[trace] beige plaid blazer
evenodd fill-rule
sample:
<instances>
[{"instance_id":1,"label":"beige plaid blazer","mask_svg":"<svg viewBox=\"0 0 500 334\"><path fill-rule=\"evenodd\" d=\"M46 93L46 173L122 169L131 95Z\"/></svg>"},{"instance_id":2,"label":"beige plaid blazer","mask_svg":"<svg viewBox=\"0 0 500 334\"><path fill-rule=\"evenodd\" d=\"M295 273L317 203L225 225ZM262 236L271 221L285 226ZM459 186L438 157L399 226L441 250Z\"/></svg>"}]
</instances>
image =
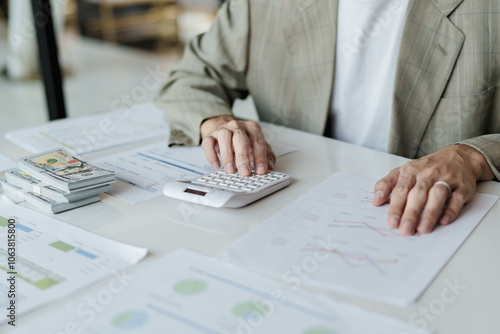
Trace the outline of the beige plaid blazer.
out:
<instances>
[{"instance_id":1,"label":"beige plaid blazer","mask_svg":"<svg viewBox=\"0 0 500 334\"><path fill-rule=\"evenodd\" d=\"M166 110L166 118L171 126L171 143L199 144L199 126L204 119L230 113L233 100L252 94L261 120L323 135L331 101L336 49L336 29L338 0L228 0L219 12L215 23L207 33L199 36L187 45L183 59L171 72L167 83L157 98L156 103ZM410 0L397 66L389 146L390 153L411 158L421 157L451 144L460 142L478 149L486 158L500 181L500 94L498 87L500 80L500 0Z\"/></svg>"}]
</instances>

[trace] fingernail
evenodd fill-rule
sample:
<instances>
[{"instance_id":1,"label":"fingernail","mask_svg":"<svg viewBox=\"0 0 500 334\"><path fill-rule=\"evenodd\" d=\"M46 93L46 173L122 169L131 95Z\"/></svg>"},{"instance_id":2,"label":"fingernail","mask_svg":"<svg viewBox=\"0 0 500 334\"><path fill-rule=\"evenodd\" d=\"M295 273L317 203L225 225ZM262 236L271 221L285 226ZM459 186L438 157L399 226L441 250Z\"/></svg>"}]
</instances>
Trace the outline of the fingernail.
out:
<instances>
[{"instance_id":1,"label":"fingernail","mask_svg":"<svg viewBox=\"0 0 500 334\"><path fill-rule=\"evenodd\" d=\"M267 166L264 164L260 163L259 165L258 163L257 169L257 173L260 174L265 174L266 172Z\"/></svg>"},{"instance_id":2,"label":"fingernail","mask_svg":"<svg viewBox=\"0 0 500 334\"><path fill-rule=\"evenodd\" d=\"M233 163L231 162L230 162L226 164L226 173L233 173L235 172L235 168Z\"/></svg>"},{"instance_id":3,"label":"fingernail","mask_svg":"<svg viewBox=\"0 0 500 334\"><path fill-rule=\"evenodd\" d=\"M393 229L397 229L399 224L400 218L399 216L394 215L390 217L389 218L389 227Z\"/></svg>"},{"instance_id":4,"label":"fingernail","mask_svg":"<svg viewBox=\"0 0 500 334\"><path fill-rule=\"evenodd\" d=\"M432 225L430 221L426 219L420 222L419 231L425 233L427 233L431 231Z\"/></svg>"},{"instance_id":5,"label":"fingernail","mask_svg":"<svg viewBox=\"0 0 500 334\"><path fill-rule=\"evenodd\" d=\"M218 170L220 167L219 163L215 161L211 163L211 165L214 170Z\"/></svg>"},{"instance_id":6,"label":"fingernail","mask_svg":"<svg viewBox=\"0 0 500 334\"><path fill-rule=\"evenodd\" d=\"M373 205L378 206L383 204L383 195L384 195L382 191L377 191L375 194L373 199L372 202Z\"/></svg>"},{"instance_id":7,"label":"fingernail","mask_svg":"<svg viewBox=\"0 0 500 334\"><path fill-rule=\"evenodd\" d=\"M242 166L239 166L239 174L243 176L246 176L250 174L250 170L249 170L248 166L244 165L240 165Z\"/></svg>"},{"instance_id":8,"label":"fingernail","mask_svg":"<svg viewBox=\"0 0 500 334\"><path fill-rule=\"evenodd\" d=\"M413 225L410 221L404 221L402 224L402 231L403 231L405 235L410 235L414 234L414 230Z\"/></svg>"},{"instance_id":9,"label":"fingernail","mask_svg":"<svg viewBox=\"0 0 500 334\"><path fill-rule=\"evenodd\" d=\"M447 216L445 216L441 219L440 224L444 225L448 225L449 224L451 220L449 216L445 215Z\"/></svg>"}]
</instances>

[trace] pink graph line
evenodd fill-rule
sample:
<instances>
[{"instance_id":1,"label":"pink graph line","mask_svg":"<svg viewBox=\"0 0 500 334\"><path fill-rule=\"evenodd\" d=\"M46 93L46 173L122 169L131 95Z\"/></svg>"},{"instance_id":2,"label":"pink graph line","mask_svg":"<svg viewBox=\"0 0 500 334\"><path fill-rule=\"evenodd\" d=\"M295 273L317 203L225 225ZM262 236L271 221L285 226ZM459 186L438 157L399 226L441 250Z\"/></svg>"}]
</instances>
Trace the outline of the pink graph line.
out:
<instances>
[{"instance_id":1,"label":"pink graph line","mask_svg":"<svg viewBox=\"0 0 500 334\"><path fill-rule=\"evenodd\" d=\"M380 235L384 237L405 237L399 234L387 234L380 231L374 227L365 222L346 221L336 220L333 221L339 223L355 224L362 225L372 230Z\"/></svg>"}]
</instances>

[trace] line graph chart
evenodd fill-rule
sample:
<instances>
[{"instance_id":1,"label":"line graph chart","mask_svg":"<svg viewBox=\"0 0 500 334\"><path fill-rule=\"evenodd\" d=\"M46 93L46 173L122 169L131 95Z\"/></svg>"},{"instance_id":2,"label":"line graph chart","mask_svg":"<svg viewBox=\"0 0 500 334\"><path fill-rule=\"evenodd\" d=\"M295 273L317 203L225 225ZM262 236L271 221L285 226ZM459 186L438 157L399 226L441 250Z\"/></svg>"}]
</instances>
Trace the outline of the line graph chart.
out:
<instances>
[{"instance_id":1,"label":"line graph chart","mask_svg":"<svg viewBox=\"0 0 500 334\"><path fill-rule=\"evenodd\" d=\"M375 227L366 222L353 221L337 220L333 220L333 223L328 225L328 227L333 228L344 228L359 229L363 229L370 230L379 235L383 237L403 238L407 240L414 241L414 237L410 237L401 235L397 230L393 230L388 228Z\"/></svg>"},{"instance_id":2,"label":"line graph chart","mask_svg":"<svg viewBox=\"0 0 500 334\"><path fill-rule=\"evenodd\" d=\"M430 234L403 236L396 230L390 229L387 222L389 204L375 207L372 203L375 180L342 174L335 174L261 225L228 249L225 255L236 263L250 267L275 275L293 284L299 279L307 284L405 305L416 299L470 233L487 210L465 210L459 220L449 226L439 226ZM495 203L496 198L483 197L489 204L476 200L473 204L489 208Z\"/></svg>"},{"instance_id":3,"label":"line graph chart","mask_svg":"<svg viewBox=\"0 0 500 334\"><path fill-rule=\"evenodd\" d=\"M399 260L396 258L373 258L367 253L362 253L346 251L342 251L338 249L326 249L318 245L307 243L306 246L307 248L320 250L325 251L331 254L336 255L340 258L350 267L354 269L360 267L364 267L369 266L373 268L382 275L386 275L386 272L382 266L382 265L387 264L396 264Z\"/></svg>"},{"instance_id":4,"label":"line graph chart","mask_svg":"<svg viewBox=\"0 0 500 334\"><path fill-rule=\"evenodd\" d=\"M390 229L387 224L385 211L372 211L377 208L359 208L354 211L349 211L340 206L331 206L328 208L314 207L308 208L305 212L289 224L305 232L314 229L320 229L325 235L333 234L347 238L361 238L368 241L375 242L377 238L385 241L392 239L399 244L402 243L414 242L419 238L418 234L411 236L402 236L398 230Z\"/></svg>"}]
</instances>

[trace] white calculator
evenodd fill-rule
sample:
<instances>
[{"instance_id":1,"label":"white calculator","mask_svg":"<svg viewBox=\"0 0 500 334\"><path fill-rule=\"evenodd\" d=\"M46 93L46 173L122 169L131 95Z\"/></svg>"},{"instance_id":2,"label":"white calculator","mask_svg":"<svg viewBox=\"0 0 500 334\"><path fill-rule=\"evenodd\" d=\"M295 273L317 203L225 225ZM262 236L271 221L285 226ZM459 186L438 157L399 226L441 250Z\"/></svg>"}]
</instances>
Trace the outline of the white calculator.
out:
<instances>
[{"instance_id":1,"label":"white calculator","mask_svg":"<svg viewBox=\"0 0 500 334\"><path fill-rule=\"evenodd\" d=\"M243 177L238 174L227 174L224 170L219 170L202 176L193 180L181 181L173 181L166 184L163 191L166 196L195 203L219 208L224 207L235 208L244 206L270 194L283 188L289 185L291 181L290 175L274 171L269 171L263 175L257 175L254 171L249 177Z\"/></svg>"}]
</instances>

